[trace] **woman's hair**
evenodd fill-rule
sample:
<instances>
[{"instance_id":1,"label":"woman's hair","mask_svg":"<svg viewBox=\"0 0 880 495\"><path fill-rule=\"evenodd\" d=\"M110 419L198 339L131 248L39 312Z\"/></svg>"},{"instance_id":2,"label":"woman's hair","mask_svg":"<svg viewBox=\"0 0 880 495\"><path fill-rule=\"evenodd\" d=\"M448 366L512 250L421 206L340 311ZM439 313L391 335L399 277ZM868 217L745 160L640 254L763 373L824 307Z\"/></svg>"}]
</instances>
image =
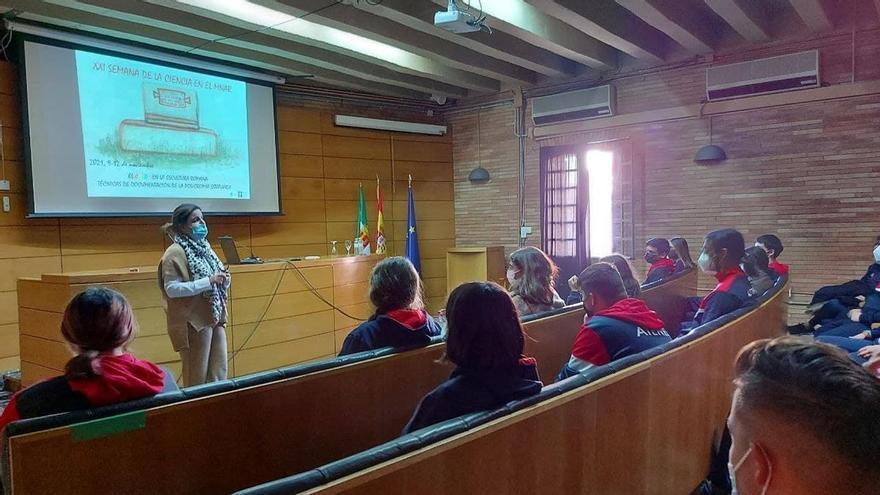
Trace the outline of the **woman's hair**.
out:
<instances>
[{"instance_id":1,"label":"woman's hair","mask_svg":"<svg viewBox=\"0 0 880 495\"><path fill-rule=\"evenodd\" d=\"M183 233L182 228L187 225L190 215L196 210L201 210L200 206L190 203L185 203L176 207L172 213L171 222L164 224L161 228L162 231L169 235Z\"/></svg>"},{"instance_id":2,"label":"woman's hair","mask_svg":"<svg viewBox=\"0 0 880 495\"><path fill-rule=\"evenodd\" d=\"M531 305L552 305L554 297L553 290L558 273L558 269L553 261L540 249L533 247L524 247L513 252L510 256L510 264L520 270L521 278L517 279L511 288L511 292L519 296L527 303Z\"/></svg>"},{"instance_id":3,"label":"woman's hair","mask_svg":"<svg viewBox=\"0 0 880 495\"><path fill-rule=\"evenodd\" d=\"M516 365L524 351L524 335L517 310L509 294L500 286L491 282L474 282L463 284L454 289L449 296L446 307L447 329L446 359L460 367L479 370L502 369Z\"/></svg>"},{"instance_id":4,"label":"woman's hair","mask_svg":"<svg viewBox=\"0 0 880 495\"><path fill-rule=\"evenodd\" d=\"M111 289L100 287L86 289L74 297L67 306L64 313L61 328L62 335L78 354L67 362L64 375L70 378L84 378L100 375L100 370L96 365L96 359L99 354L109 352L125 345L133 339L136 333L137 325L130 305L123 295Z\"/></svg>"},{"instance_id":5,"label":"woman's hair","mask_svg":"<svg viewBox=\"0 0 880 495\"><path fill-rule=\"evenodd\" d=\"M749 277L756 278L769 273L769 258L765 251L759 247L754 246L746 249L741 262L744 270Z\"/></svg>"},{"instance_id":6,"label":"woman's hair","mask_svg":"<svg viewBox=\"0 0 880 495\"><path fill-rule=\"evenodd\" d=\"M696 266L690 255L687 241L682 237L675 237L670 240L671 247L676 251L678 257L687 268L692 268Z\"/></svg>"},{"instance_id":7,"label":"woman's hair","mask_svg":"<svg viewBox=\"0 0 880 495\"><path fill-rule=\"evenodd\" d=\"M633 275L631 267L627 259L620 254L615 253L604 257L598 261L612 264L617 270L623 282L629 297L637 297L640 293L640 285Z\"/></svg>"},{"instance_id":8,"label":"woman's hair","mask_svg":"<svg viewBox=\"0 0 880 495\"><path fill-rule=\"evenodd\" d=\"M376 314L382 314L393 310L406 308L423 309L422 287L419 276L412 263L404 257L389 257L378 263L372 270L369 283L369 297L376 309Z\"/></svg>"}]
</instances>

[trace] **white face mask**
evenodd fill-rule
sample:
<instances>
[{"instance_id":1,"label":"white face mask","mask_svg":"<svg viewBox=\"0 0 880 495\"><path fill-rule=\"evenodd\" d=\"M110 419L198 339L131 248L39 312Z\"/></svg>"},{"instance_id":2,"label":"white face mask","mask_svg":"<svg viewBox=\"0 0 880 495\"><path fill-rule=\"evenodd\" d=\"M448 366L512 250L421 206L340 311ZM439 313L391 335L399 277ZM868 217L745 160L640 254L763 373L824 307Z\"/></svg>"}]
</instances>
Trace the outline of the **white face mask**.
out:
<instances>
[{"instance_id":1,"label":"white face mask","mask_svg":"<svg viewBox=\"0 0 880 495\"><path fill-rule=\"evenodd\" d=\"M880 263L880 245L879 245L874 249L873 254L875 262L876 263Z\"/></svg>"},{"instance_id":2,"label":"white face mask","mask_svg":"<svg viewBox=\"0 0 880 495\"><path fill-rule=\"evenodd\" d=\"M701 270L708 274L713 275L718 272L712 269L712 261L707 253L703 252L698 259L697 263Z\"/></svg>"},{"instance_id":3,"label":"white face mask","mask_svg":"<svg viewBox=\"0 0 880 495\"><path fill-rule=\"evenodd\" d=\"M515 278L518 271L508 268L506 275L508 281L511 286L514 285L516 278Z\"/></svg>"},{"instance_id":4,"label":"white face mask","mask_svg":"<svg viewBox=\"0 0 880 495\"><path fill-rule=\"evenodd\" d=\"M728 462L728 469L733 489L733 493L737 494L736 475L736 471L739 470L753 450L754 445L750 445L748 449L741 457L735 465ZM762 488L761 495L765 495L769 486L772 475L772 466L771 464L766 481Z\"/></svg>"}]
</instances>

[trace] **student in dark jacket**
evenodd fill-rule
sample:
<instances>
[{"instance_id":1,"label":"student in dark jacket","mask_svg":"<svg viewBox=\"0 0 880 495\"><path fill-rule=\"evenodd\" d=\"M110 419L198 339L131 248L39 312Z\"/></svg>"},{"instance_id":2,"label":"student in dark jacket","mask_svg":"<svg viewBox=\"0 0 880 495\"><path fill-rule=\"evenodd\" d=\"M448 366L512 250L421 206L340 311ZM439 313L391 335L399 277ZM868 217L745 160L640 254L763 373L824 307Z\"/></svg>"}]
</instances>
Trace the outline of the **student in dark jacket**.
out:
<instances>
[{"instance_id":1,"label":"student in dark jacket","mask_svg":"<svg viewBox=\"0 0 880 495\"><path fill-rule=\"evenodd\" d=\"M669 257L674 261L675 265L674 273L677 273L697 267L692 259L689 252L689 246L686 240L682 237L675 237L670 240L671 249L670 247Z\"/></svg>"},{"instance_id":2,"label":"student in dark jacket","mask_svg":"<svg viewBox=\"0 0 880 495\"><path fill-rule=\"evenodd\" d=\"M610 264L601 262L588 267L578 275L579 289L583 295L584 307L587 317L575 340L570 359L558 375L559 380L573 376L594 367L599 366L671 341L670 337L657 313L647 307L643 301L627 296L622 280L617 270Z\"/></svg>"},{"instance_id":3,"label":"student in dark jacket","mask_svg":"<svg viewBox=\"0 0 880 495\"><path fill-rule=\"evenodd\" d=\"M13 396L0 417L0 430L13 421L59 413L86 409L139 399L178 388L158 365L136 358L125 350L135 335L137 326L131 307L122 294L107 288L90 288L74 297L65 310L60 330L66 342L78 354L66 363L64 375L38 383L20 391Z\"/></svg>"},{"instance_id":4,"label":"student in dark jacket","mask_svg":"<svg viewBox=\"0 0 880 495\"><path fill-rule=\"evenodd\" d=\"M383 260L375 266L370 277L369 296L376 312L366 321L353 330L345 339L339 354L340 356L385 347L407 347L428 345L432 336L440 335L441 327L424 309L422 297L422 289L419 276L411 262L404 257L391 257Z\"/></svg>"},{"instance_id":5,"label":"student in dark jacket","mask_svg":"<svg viewBox=\"0 0 880 495\"><path fill-rule=\"evenodd\" d=\"M860 279L851 281L838 285L822 287L815 293L810 303L811 308L815 310L825 302L836 299L844 305L852 308L858 306L860 299L869 294L877 288L880 283L880 236L877 236L874 244L873 251L874 263L869 266L864 276Z\"/></svg>"},{"instance_id":6,"label":"student in dark jacket","mask_svg":"<svg viewBox=\"0 0 880 495\"><path fill-rule=\"evenodd\" d=\"M779 275L769 267L769 258L764 250L759 247L753 246L745 250L745 254L741 262L741 268L746 273L751 287L748 293L750 298L754 298L759 297L772 287L778 279Z\"/></svg>"},{"instance_id":7,"label":"student in dark jacket","mask_svg":"<svg viewBox=\"0 0 880 495\"><path fill-rule=\"evenodd\" d=\"M510 401L522 399L539 393L543 385L538 376L535 359L524 356L524 333L514 304L504 288L490 282L476 282L459 285L449 296L446 307L447 327L446 360L457 366L447 380L423 398L404 430L405 433L466 414L494 409Z\"/></svg>"},{"instance_id":8,"label":"student in dark jacket","mask_svg":"<svg viewBox=\"0 0 880 495\"><path fill-rule=\"evenodd\" d=\"M744 255L744 240L742 234L734 229L722 229L708 233L705 238L701 254L697 262L702 272L715 276L717 284L713 290L699 301L693 320L683 324L681 335L686 334L695 327L711 321L740 308L748 301L751 287L747 276L739 266L740 261Z\"/></svg>"},{"instance_id":9,"label":"student in dark jacket","mask_svg":"<svg viewBox=\"0 0 880 495\"><path fill-rule=\"evenodd\" d=\"M757 237L755 245L765 251L769 259L769 267L780 276L785 275L789 273L789 266L778 261L778 257L782 254L784 247L780 239L775 234L765 234Z\"/></svg>"},{"instance_id":10,"label":"student in dark jacket","mask_svg":"<svg viewBox=\"0 0 880 495\"><path fill-rule=\"evenodd\" d=\"M644 284L647 284L661 280L671 275L675 272L675 262L669 258L669 254L671 246L668 240L664 238L652 238L647 241L645 251L644 258L649 266Z\"/></svg>"},{"instance_id":11,"label":"student in dark jacket","mask_svg":"<svg viewBox=\"0 0 880 495\"><path fill-rule=\"evenodd\" d=\"M880 324L880 292L876 290L867 295L862 306L857 308L848 308L836 300L828 301L821 312L826 318L821 320L813 329L816 337L824 336L845 337L857 337L863 334L870 334L873 327Z\"/></svg>"}]
</instances>

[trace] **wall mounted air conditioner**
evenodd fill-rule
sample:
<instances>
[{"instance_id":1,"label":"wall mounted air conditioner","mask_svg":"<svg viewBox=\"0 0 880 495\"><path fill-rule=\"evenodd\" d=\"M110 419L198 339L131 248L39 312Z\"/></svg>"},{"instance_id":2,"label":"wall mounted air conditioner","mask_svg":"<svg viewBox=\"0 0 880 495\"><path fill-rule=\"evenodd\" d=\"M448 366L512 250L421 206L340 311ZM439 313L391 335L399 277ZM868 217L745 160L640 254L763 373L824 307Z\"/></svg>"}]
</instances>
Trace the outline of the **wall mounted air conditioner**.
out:
<instances>
[{"instance_id":1,"label":"wall mounted air conditioner","mask_svg":"<svg viewBox=\"0 0 880 495\"><path fill-rule=\"evenodd\" d=\"M797 53L707 68L707 96L709 101L818 87L820 83L819 74L819 57L817 49Z\"/></svg>"},{"instance_id":2,"label":"wall mounted air conditioner","mask_svg":"<svg viewBox=\"0 0 880 495\"><path fill-rule=\"evenodd\" d=\"M532 98L532 116L535 125L544 125L570 121L606 117L614 115L615 101L615 94L613 86L606 85L597 87Z\"/></svg>"}]
</instances>

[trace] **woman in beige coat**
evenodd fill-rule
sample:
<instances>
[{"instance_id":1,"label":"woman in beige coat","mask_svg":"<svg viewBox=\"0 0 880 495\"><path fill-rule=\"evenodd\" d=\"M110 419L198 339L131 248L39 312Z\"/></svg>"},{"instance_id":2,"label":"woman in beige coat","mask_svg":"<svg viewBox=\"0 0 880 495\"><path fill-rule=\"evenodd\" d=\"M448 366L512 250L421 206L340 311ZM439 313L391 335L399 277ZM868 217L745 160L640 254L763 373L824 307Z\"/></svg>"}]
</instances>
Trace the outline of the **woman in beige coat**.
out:
<instances>
[{"instance_id":1,"label":"woman in beige coat","mask_svg":"<svg viewBox=\"0 0 880 495\"><path fill-rule=\"evenodd\" d=\"M227 346L225 332L230 275L207 241L207 227L201 209L196 204L182 204L173 211L171 223L165 224L162 228L172 241L162 257L159 267L158 280L165 304L168 332L174 349L181 356L183 385L188 386L227 379Z\"/></svg>"}]
</instances>

